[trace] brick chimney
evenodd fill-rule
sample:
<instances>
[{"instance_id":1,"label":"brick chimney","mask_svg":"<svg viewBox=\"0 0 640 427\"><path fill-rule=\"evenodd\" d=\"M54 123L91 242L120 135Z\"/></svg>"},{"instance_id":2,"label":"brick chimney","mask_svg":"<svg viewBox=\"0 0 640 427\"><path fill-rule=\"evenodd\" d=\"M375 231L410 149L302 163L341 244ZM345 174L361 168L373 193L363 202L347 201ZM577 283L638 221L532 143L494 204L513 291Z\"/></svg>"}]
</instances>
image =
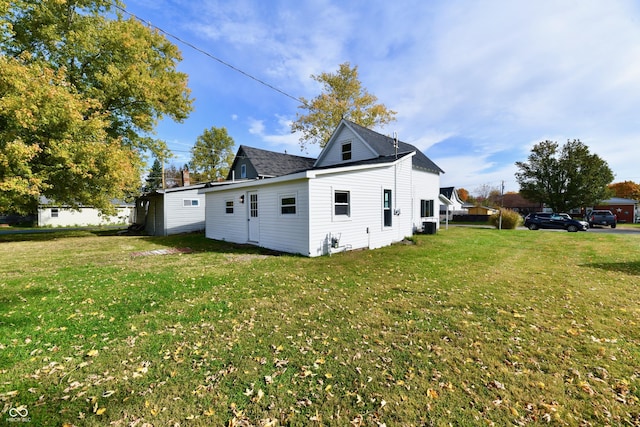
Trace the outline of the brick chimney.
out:
<instances>
[{"instance_id":1,"label":"brick chimney","mask_svg":"<svg viewBox=\"0 0 640 427\"><path fill-rule=\"evenodd\" d=\"M181 172L182 184L182 186L189 186L190 184L190 179L189 172L187 169L183 169Z\"/></svg>"}]
</instances>

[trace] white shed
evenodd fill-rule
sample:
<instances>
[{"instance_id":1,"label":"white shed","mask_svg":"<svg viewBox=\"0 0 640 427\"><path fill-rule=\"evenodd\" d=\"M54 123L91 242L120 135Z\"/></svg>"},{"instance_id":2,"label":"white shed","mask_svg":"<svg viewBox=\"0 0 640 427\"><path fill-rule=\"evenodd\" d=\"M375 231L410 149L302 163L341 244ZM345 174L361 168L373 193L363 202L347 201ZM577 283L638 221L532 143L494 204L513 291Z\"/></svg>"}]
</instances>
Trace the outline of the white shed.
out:
<instances>
[{"instance_id":1,"label":"white shed","mask_svg":"<svg viewBox=\"0 0 640 427\"><path fill-rule=\"evenodd\" d=\"M139 197L136 201L136 223L143 226L146 233L150 235L163 236L180 233L203 231L205 227L205 196L198 191L205 187L205 183L187 186L156 190Z\"/></svg>"}]
</instances>

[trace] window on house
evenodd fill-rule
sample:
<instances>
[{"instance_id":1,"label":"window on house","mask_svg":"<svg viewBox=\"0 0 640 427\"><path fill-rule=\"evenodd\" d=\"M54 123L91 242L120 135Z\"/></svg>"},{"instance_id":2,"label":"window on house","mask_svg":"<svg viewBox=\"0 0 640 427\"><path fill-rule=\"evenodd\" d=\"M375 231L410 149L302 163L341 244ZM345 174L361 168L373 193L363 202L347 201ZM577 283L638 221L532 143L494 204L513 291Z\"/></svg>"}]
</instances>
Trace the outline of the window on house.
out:
<instances>
[{"instance_id":1,"label":"window on house","mask_svg":"<svg viewBox=\"0 0 640 427\"><path fill-rule=\"evenodd\" d=\"M241 167L241 178L246 178L247 176L247 169L246 164L242 164Z\"/></svg>"},{"instance_id":2,"label":"window on house","mask_svg":"<svg viewBox=\"0 0 640 427\"><path fill-rule=\"evenodd\" d=\"M433 217L434 215L434 200L421 200L421 217Z\"/></svg>"},{"instance_id":3,"label":"window on house","mask_svg":"<svg viewBox=\"0 0 640 427\"><path fill-rule=\"evenodd\" d=\"M334 214L337 216L341 215L342 216L350 216L350 191L334 191Z\"/></svg>"},{"instance_id":4,"label":"window on house","mask_svg":"<svg viewBox=\"0 0 640 427\"><path fill-rule=\"evenodd\" d=\"M52 208L51 211L51 217L53 218L57 218L59 215L59 209L57 208Z\"/></svg>"},{"instance_id":5,"label":"window on house","mask_svg":"<svg viewBox=\"0 0 640 427\"><path fill-rule=\"evenodd\" d=\"M198 207L199 205L199 199L183 199L183 207Z\"/></svg>"},{"instance_id":6,"label":"window on house","mask_svg":"<svg viewBox=\"0 0 640 427\"><path fill-rule=\"evenodd\" d=\"M296 215L296 197L293 195L287 195L285 196L281 196L280 201L281 215Z\"/></svg>"},{"instance_id":7,"label":"window on house","mask_svg":"<svg viewBox=\"0 0 640 427\"><path fill-rule=\"evenodd\" d=\"M384 227L388 227L392 226L392 191L389 189L385 189L383 192L383 209Z\"/></svg>"},{"instance_id":8,"label":"window on house","mask_svg":"<svg viewBox=\"0 0 640 427\"><path fill-rule=\"evenodd\" d=\"M225 213L228 214L233 214L234 212L234 201L232 200L227 200L225 203Z\"/></svg>"},{"instance_id":9,"label":"window on house","mask_svg":"<svg viewBox=\"0 0 640 427\"><path fill-rule=\"evenodd\" d=\"M352 146L351 142L347 142L342 144L342 161L351 160L352 156Z\"/></svg>"}]
</instances>

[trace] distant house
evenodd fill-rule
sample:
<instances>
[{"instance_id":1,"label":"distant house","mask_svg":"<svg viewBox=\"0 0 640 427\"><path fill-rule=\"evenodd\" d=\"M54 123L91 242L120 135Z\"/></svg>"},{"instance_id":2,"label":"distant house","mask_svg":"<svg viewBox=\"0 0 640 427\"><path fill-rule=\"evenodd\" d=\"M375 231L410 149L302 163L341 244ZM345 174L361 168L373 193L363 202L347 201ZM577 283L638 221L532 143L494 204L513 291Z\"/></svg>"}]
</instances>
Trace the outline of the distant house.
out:
<instances>
[{"instance_id":1,"label":"distant house","mask_svg":"<svg viewBox=\"0 0 640 427\"><path fill-rule=\"evenodd\" d=\"M136 199L136 222L147 234L157 236L164 236L181 233L203 231L205 227L205 196L199 192L206 184L198 184L164 189L160 189L144 194Z\"/></svg>"},{"instance_id":2,"label":"distant house","mask_svg":"<svg viewBox=\"0 0 640 427\"><path fill-rule=\"evenodd\" d=\"M463 215L468 213L468 208L465 204L459 197L458 193L454 187L444 187L440 189L441 201L443 202L440 206L440 220L452 220L454 215Z\"/></svg>"},{"instance_id":3,"label":"distant house","mask_svg":"<svg viewBox=\"0 0 640 427\"><path fill-rule=\"evenodd\" d=\"M430 223L437 228L438 218L439 175L444 172L414 146L390 138L346 120L342 120L317 159L267 152L242 146L233 164L229 181L211 186L202 190L206 197L206 237L240 243L249 243L275 250L313 257L351 249L382 247L402 240L425 227L424 223Z\"/></svg>"},{"instance_id":4,"label":"distant house","mask_svg":"<svg viewBox=\"0 0 640 427\"><path fill-rule=\"evenodd\" d=\"M624 222L631 223L638 222L639 215L638 208L639 203L635 200L616 197L602 201L599 205L592 208L586 208L587 213L592 210L609 210L617 216L618 222Z\"/></svg>"},{"instance_id":5,"label":"distant house","mask_svg":"<svg viewBox=\"0 0 640 427\"><path fill-rule=\"evenodd\" d=\"M533 202L524 198L518 193L505 193L502 198L502 204L504 208L510 209L524 216L530 213L538 212L542 212L544 208L544 204L537 202Z\"/></svg>"},{"instance_id":6,"label":"distant house","mask_svg":"<svg viewBox=\"0 0 640 427\"><path fill-rule=\"evenodd\" d=\"M468 214L471 215L482 215L489 216L494 214L498 212L498 210L493 208L482 206L475 206L468 209Z\"/></svg>"},{"instance_id":7,"label":"distant house","mask_svg":"<svg viewBox=\"0 0 640 427\"><path fill-rule=\"evenodd\" d=\"M134 217L134 204L120 201L113 202L117 214L110 216L105 216L96 208L89 206L81 206L76 209L71 207L57 204L52 202L46 198L42 197L37 210L37 225L40 227L61 227L84 226L119 225L129 225L133 223Z\"/></svg>"}]
</instances>

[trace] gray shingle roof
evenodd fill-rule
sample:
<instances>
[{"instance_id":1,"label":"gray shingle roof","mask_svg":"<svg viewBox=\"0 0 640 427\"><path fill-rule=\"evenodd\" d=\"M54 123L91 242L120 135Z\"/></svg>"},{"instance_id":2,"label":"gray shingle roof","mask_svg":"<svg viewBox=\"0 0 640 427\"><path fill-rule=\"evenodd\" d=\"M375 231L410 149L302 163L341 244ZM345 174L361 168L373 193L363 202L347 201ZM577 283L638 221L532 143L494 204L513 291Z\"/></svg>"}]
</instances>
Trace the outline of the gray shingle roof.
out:
<instances>
[{"instance_id":1,"label":"gray shingle roof","mask_svg":"<svg viewBox=\"0 0 640 427\"><path fill-rule=\"evenodd\" d=\"M391 137L383 135L370 129L366 128L348 120L344 120L350 127L380 155L384 157L395 156L394 140ZM417 152L413 159L414 166L436 173L443 173L445 172L417 148L410 144L398 140L398 153L404 153L413 151Z\"/></svg>"},{"instance_id":2,"label":"gray shingle roof","mask_svg":"<svg viewBox=\"0 0 640 427\"><path fill-rule=\"evenodd\" d=\"M243 145L240 146L236 157L244 155L249 159L259 176L268 177L277 177L307 170L312 168L316 159L312 158L282 153L260 149ZM232 171L235 166L235 160L231 169Z\"/></svg>"}]
</instances>

